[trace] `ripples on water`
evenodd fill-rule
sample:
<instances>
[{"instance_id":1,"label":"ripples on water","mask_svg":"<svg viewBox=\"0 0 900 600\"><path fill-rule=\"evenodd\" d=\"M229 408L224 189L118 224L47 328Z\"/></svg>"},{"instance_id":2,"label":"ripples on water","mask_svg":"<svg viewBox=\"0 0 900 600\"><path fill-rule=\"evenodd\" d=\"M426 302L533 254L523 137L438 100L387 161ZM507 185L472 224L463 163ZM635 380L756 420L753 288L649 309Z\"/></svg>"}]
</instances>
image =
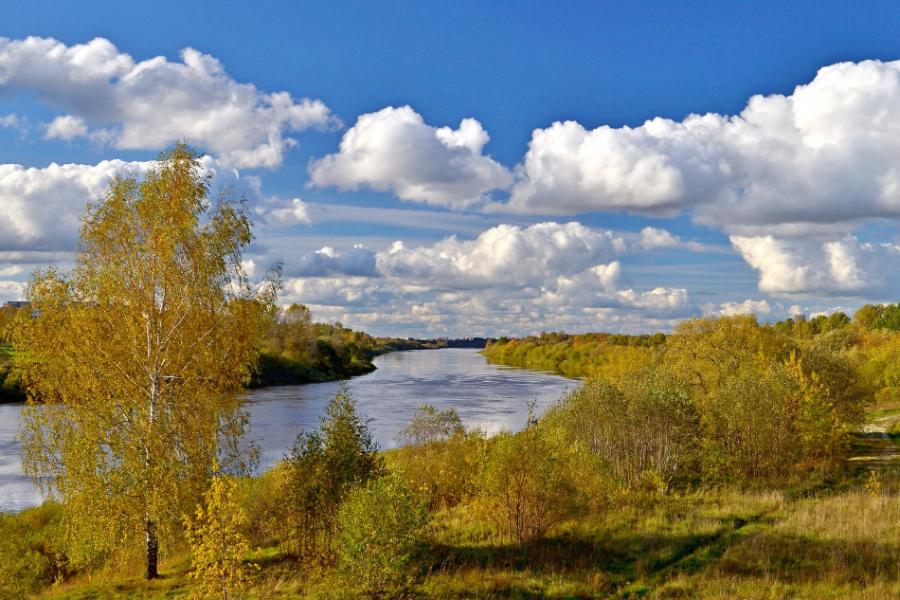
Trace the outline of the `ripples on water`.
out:
<instances>
[{"instance_id":1,"label":"ripples on water","mask_svg":"<svg viewBox=\"0 0 900 600\"><path fill-rule=\"evenodd\" d=\"M443 349L400 352L380 356L375 359L376 371L348 381L349 391L357 401L358 414L367 420L374 438L381 448L396 447L395 438L400 430L408 425L420 404L428 403L440 410L454 407L468 428L479 427L491 434L504 429L519 430L526 421L529 402L535 401L538 414L562 394L576 385L575 381L551 374L491 365L474 349ZM264 388L249 391L246 407L250 415L251 425L246 437L260 447L262 469L281 460L300 432L316 428L328 402L337 393L340 383L330 383ZM0 405L0 509L17 510L40 502L40 494L22 474L17 445L14 440L22 405Z\"/></svg>"}]
</instances>

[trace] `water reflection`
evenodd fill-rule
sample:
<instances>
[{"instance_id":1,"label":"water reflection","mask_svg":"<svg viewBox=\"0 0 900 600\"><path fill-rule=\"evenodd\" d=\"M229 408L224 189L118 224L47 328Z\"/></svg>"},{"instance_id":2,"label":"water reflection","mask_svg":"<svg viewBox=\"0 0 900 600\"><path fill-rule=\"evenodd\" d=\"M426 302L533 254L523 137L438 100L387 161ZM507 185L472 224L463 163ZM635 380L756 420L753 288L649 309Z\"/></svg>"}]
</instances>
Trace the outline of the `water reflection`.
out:
<instances>
[{"instance_id":1,"label":"water reflection","mask_svg":"<svg viewBox=\"0 0 900 600\"><path fill-rule=\"evenodd\" d=\"M503 429L519 430L526 422L528 403L534 399L539 412L577 382L550 374L489 365L477 351L465 349L444 349L393 353L377 357L375 363L378 369L370 374L351 380L348 384L360 414L368 422L374 438L383 449L395 446L394 438L400 429L408 425L416 408L423 403L429 403L440 409L455 408L468 427L480 427L491 434ZM318 427L320 416L341 384L332 383L266 388L249 391L247 407L252 425L246 437L259 445L262 452L260 466L264 468L281 459L300 432ZM15 441L22 405L0 405L0 509L16 511L40 502L40 493L22 473L18 447Z\"/></svg>"},{"instance_id":2,"label":"water reflection","mask_svg":"<svg viewBox=\"0 0 900 600\"><path fill-rule=\"evenodd\" d=\"M39 490L23 474L18 444L15 439L19 426L19 419L24 405L0 405L0 509L16 511L28 506L40 503L41 497Z\"/></svg>"}]
</instances>

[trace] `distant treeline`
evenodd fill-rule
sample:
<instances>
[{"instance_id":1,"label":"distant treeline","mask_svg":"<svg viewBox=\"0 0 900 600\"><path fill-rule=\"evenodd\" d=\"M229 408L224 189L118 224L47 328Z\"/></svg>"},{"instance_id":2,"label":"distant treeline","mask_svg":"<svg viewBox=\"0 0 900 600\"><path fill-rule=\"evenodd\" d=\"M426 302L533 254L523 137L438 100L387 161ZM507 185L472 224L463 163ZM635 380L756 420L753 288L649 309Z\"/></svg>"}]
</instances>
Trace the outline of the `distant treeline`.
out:
<instances>
[{"instance_id":1,"label":"distant treeline","mask_svg":"<svg viewBox=\"0 0 900 600\"><path fill-rule=\"evenodd\" d=\"M570 377L581 377L602 373L615 374L623 369L630 370L636 364L644 364L650 357L648 350L665 344L666 336L661 333L650 335L631 335L604 333L590 333L574 335L554 332L543 332L538 336L531 336L521 339L502 337L488 343L483 353L489 362L537 370L558 372Z\"/></svg>"},{"instance_id":2,"label":"distant treeline","mask_svg":"<svg viewBox=\"0 0 900 600\"><path fill-rule=\"evenodd\" d=\"M396 338L378 338L345 327L339 322L333 324L313 323L310 310L304 305L294 304L274 315L267 335L261 345L258 366L249 387L307 383L339 380L367 373L376 369L371 360L376 356L395 351L443 347L434 342Z\"/></svg>"},{"instance_id":3,"label":"distant treeline","mask_svg":"<svg viewBox=\"0 0 900 600\"><path fill-rule=\"evenodd\" d=\"M538 336L519 338L502 337L490 341L482 352L491 363L531 369L557 372L570 377L582 377L599 376L614 379L622 372L631 370L635 365L648 364L654 351L665 350L668 336L662 333L634 335L603 333L568 334L560 332L543 332ZM874 339L890 338L890 332L900 332L900 303L891 305L871 304L864 305L850 318L844 311L810 318L802 314L768 325L763 325L784 336L798 340L808 340L834 331L853 332L852 345L861 344L871 346ZM858 337L859 332L872 332L862 338Z\"/></svg>"}]
</instances>

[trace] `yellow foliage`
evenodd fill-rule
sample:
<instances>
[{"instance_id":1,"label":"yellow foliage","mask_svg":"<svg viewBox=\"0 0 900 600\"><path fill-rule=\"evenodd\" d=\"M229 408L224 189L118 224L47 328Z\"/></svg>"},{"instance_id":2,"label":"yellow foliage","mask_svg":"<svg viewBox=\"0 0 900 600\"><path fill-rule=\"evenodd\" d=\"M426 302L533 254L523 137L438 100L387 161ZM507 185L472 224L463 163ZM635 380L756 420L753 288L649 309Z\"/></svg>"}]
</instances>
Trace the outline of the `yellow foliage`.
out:
<instances>
[{"instance_id":1,"label":"yellow foliage","mask_svg":"<svg viewBox=\"0 0 900 600\"><path fill-rule=\"evenodd\" d=\"M866 490L869 495L873 497L877 497L881 495L881 483L878 479L874 470L871 471L866 483Z\"/></svg>"},{"instance_id":2,"label":"yellow foliage","mask_svg":"<svg viewBox=\"0 0 900 600\"><path fill-rule=\"evenodd\" d=\"M216 202L208 197L209 176L204 175L196 152L181 143L164 154L141 182L126 174L113 179L104 200L86 207L75 267L68 275L53 268L34 271L26 293L38 318L19 319L15 335L17 367L21 367L31 403L24 413L22 438L23 466L39 485L50 485L66 509L71 555L76 562L95 565L123 544L146 544L147 578L156 577L159 548L180 536L180 518L197 499L214 457L227 457L231 469L246 466L238 442L247 421L240 394L256 355L254 343L262 334L278 288L277 275L254 291L241 264L241 254L253 238L247 207L225 195Z\"/></svg>"},{"instance_id":3,"label":"yellow foliage","mask_svg":"<svg viewBox=\"0 0 900 600\"><path fill-rule=\"evenodd\" d=\"M230 478L219 476L213 479L211 487L205 494L205 504L198 505L194 519L186 519L187 531L192 550L192 572L190 576L197 582L191 594L192 599L200 600L208 598L220 597L224 600L234 596L234 592L243 589L248 579L248 564L243 562L242 557L249 549L249 543L242 531L248 524L247 514L235 502L236 483Z\"/></svg>"}]
</instances>

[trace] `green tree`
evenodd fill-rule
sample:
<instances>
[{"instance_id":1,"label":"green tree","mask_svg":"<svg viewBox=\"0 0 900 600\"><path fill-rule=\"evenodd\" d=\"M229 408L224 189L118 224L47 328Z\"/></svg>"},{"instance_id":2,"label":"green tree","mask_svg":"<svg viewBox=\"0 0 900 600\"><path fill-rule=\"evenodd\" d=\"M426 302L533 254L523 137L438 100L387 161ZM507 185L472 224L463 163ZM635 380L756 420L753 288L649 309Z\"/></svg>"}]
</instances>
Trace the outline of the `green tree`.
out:
<instances>
[{"instance_id":1,"label":"green tree","mask_svg":"<svg viewBox=\"0 0 900 600\"><path fill-rule=\"evenodd\" d=\"M900 331L900 304L892 305L889 304L884 307L882 312L877 318L872 321L872 329L885 329L895 331Z\"/></svg>"},{"instance_id":2,"label":"green tree","mask_svg":"<svg viewBox=\"0 0 900 600\"><path fill-rule=\"evenodd\" d=\"M307 366L310 362L315 340L315 330L312 323L312 316L308 307L296 303L274 315L267 337L265 345L267 351L284 356L290 360Z\"/></svg>"},{"instance_id":3,"label":"green tree","mask_svg":"<svg viewBox=\"0 0 900 600\"><path fill-rule=\"evenodd\" d=\"M885 306L881 305L866 304L855 312L853 318L853 322L859 329L870 329L873 327L873 323L883 315Z\"/></svg>"},{"instance_id":4,"label":"green tree","mask_svg":"<svg viewBox=\"0 0 900 600\"><path fill-rule=\"evenodd\" d=\"M404 474L415 492L426 498L429 509L454 506L476 491L476 480L480 476L482 437L481 431L467 432L457 412L452 408L440 411L424 403L415 411L411 424L401 431L397 439L401 447L391 454L392 461Z\"/></svg>"},{"instance_id":5,"label":"green tree","mask_svg":"<svg viewBox=\"0 0 900 600\"><path fill-rule=\"evenodd\" d=\"M64 503L72 559L86 561L107 555L125 542L145 544L147 579L156 577L160 543L180 534L181 517L195 505L217 459L227 472L246 467L245 456L237 446L247 420L238 394L249 377L256 341L261 336L279 286L277 273L254 291L241 264L242 252L252 240L251 224L243 201L233 201L226 192L212 200L209 195L209 176L203 173L197 153L182 143L163 153L141 182L127 173L112 180L104 200L86 207L75 268L67 275L52 267L33 272L26 293L40 317L20 320L15 337L17 365L22 369L30 399L23 418L23 465L39 484L48 484Z\"/></svg>"},{"instance_id":6,"label":"green tree","mask_svg":"<svg viewBox=\"0 0 900 600\"><path fill-rule=\"evenodd\" d=\"M719 386L738 372L745 363L755 361L758 355L763 354L778 362L786 359L793 347L789 340L779 337L773 328L759 325L754 314L718 318L710 317L691 319L678 324L668 338L664 358L666 368L684 378L696 391L701 398L715 393Z\"/></svg>"},{"instance_id":7,"label":"green tree","mask_svg":"<svg viewBox=\"0 0 900 600\"><path fill-rule=\"evenodd\" d=\"M342 502L349 492L383 473L383 461L378 455L378 449L366 424L356 412L356 403L343 383L340 390L330 402L322 419L320 431L300 434L284 463L283 509L280 516L286 526L287 534L286 546L288 550L306 560L318 558L324 564L333 563L337 516Z\"/></svg>"}]
</instances>

